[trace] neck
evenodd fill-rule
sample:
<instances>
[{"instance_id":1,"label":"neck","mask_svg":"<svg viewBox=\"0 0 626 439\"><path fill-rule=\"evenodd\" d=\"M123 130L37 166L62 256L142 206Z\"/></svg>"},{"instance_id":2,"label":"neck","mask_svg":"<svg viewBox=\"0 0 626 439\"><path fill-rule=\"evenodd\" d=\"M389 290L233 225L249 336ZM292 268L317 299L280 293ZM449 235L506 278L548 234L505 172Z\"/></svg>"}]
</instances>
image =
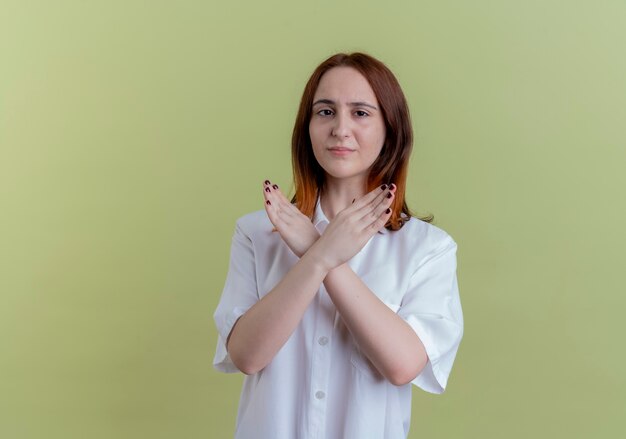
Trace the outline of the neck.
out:
<instances>
[{"instance_id":1,"label":"neck","mask_svg":"<svg viewBox=\"0 0 626 439\"><path fill-rule=\"evenodd\" d=\"M362 178L357 180L337 179L328 178L326 182L325 188L320 197L321 207L329 222L341 211L351 205L353 199L358 199L366 194L366 181Z\"/></svg>"}]
</instances>

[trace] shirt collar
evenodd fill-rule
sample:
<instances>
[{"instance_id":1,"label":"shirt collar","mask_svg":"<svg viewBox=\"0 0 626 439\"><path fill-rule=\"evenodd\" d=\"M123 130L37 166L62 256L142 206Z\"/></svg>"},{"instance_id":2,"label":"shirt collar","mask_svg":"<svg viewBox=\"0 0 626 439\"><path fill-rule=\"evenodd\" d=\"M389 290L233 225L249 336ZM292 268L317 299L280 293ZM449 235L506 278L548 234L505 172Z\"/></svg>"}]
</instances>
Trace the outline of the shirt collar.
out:
<instances>
[{"instance_id":1,"label":"shirt collar","mask_svg":"<svg viewBox=\"0 0 626 439\"><path fill-rule=\"evenodd\" d=\"M329 223L329 222L326 216L323 212L321 206L321 200L319 195L318 195L314 214L313 219L313 223L316 227L321 223L325 224Z\"/></svg>"},{"instance_id":2,"label":"shirt collar","mask_svg":"<svg viewBox=\"0 0 626 439\"><path fill-rule=\"evenodd\" d=\"M313 223L316 229L320 223L325 227L329 222L321 207L321 199L319 195L318 196L314 214L313 219ZM378 232L382 234L386 234L390 231L384 227Z\"/></svg>"}]
</instances>

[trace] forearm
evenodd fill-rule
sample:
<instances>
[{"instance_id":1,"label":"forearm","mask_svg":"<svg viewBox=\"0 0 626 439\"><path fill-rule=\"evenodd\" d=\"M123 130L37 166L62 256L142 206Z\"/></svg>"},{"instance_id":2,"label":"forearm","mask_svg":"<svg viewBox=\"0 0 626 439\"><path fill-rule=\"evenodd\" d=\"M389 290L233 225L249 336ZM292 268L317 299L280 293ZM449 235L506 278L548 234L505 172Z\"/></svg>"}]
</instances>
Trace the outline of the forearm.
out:
<instances>
[{"instance_id":1,"label":"forearm","mask_svg":"<svg viewBox=\"0 0 626 439\"><path fill-rule=\"evenodd\" d=\"M383 376L395 385L406 384L416 377L425 365L428 359L424 346L412 328L400 317L383 303L352 270L347 264L343 264L329 272L324 281L325 288L348 328L358 344L360 349Z\"/></svg>"},{"instance_id":2,"label":"forearm","mask_svg":"<svg viewBox=\"0 0 626 439\"><path fill-rule=\"evenodd\" d=\"M253 374L259 371L269 364L279 350L287 341L299 323L308 306L316 294L327 272L317 261L314 255L307 253L297 262L277 285L245 313L236 323L232 330L227 343L228 352L234 364L243 372L247 374Z\"/></svg>"}]
</instances>

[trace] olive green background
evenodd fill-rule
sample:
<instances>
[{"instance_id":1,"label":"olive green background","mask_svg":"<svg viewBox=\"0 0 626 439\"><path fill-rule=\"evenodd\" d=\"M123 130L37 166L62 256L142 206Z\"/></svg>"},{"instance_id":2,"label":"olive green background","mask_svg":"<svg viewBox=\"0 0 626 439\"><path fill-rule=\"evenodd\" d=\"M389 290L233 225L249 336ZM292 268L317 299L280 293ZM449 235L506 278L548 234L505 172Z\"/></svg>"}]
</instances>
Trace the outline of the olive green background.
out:
<instances>
[{"instance_id":1,"label":"olive green background","mask_svg":"<svg viewBox=\"0 0 626 439\"><path fill-rule=\"evenodd\" d=\"M262 206L261 184L266 177L286 188L291 186L290 137L298 101L307 78L317 64L335 51L366 51L381 59L395 72L409 100L417 136L408 186L408 203L419 215L434 213L436 222L458 242L459 280L466 330L446 392L438 397L414 388L411 438L614 438L626 436L624 244L626 136L626 4L621 1L401 1L230 2L172 1L0 1L0 438L232 438L242 376L220 374L211 367L217 335L212 317L224 283L235 219Z\"/></svg>"}]
</instances>

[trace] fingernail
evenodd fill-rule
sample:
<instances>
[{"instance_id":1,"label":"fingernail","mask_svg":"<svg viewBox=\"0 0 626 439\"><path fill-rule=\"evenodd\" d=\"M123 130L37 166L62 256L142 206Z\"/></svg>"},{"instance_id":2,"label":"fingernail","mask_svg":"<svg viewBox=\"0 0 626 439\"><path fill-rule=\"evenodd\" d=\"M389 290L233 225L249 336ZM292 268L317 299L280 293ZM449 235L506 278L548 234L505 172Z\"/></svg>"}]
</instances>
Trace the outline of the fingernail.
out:
<instances>
[{"instance_id":1,"label":"fingernail","mask_svg":"<svg viewBox=\"0 0 626 439\"><path fill-rule=\"evenodd\" d=\"M275 184L272 186L274 189L278 189L279 188L278 185Z\"/></svg>"},{"instance_id":2,"label":"fingernail","mask_svg":"<svg viewBox=\"0 0 626 439\"><path fill-rule=\"evenodd\" d=\"M267 185L271 184L270 183L270 181L269 180L265 180L264 184Z\"/></svg>"},{"instance_id":3,"label":"fingernail","mask_svg":"<svg viewBox=\"0 0 626 439\"><path fill-rule=\"evenodd\" d=\"M387 187L386 183L385 185L384 183L381 187L382 190L385 190Z\"/></svg>"},{"instance_id":4,"label":"fingernail","mask_svg":"<svg viewBox=\"0 0 626 439\"><path fill-rule=\"evenodd\" d=\"M392 190L395 190L396 189L396 185L392 183L390 186L391 191Z\"/></svg>"},{"instance_id":5,"label":"fingernail","mask_svg":"<svg viewBox=\"0 0 626 439\"><path fill-rule=\"evenodd\" d=\"M387 214L389 214L391 211L390 207L389 209L388 207L385 212Z\"/></svg>"},{"instance_id":6,"label":"fingernail","mask_svg":"<svg viewBox=\"0 0 626 439\"><path fill-rule=\"evenodd\" d=\"M266 187L265 190L267 192L271 192L271 189L268 187Z\"/></svg>"},{"instance_id":7,"label":"fingernail","mask_svg":"<svg viewBox=\"0 0 626 439\"><path fill-rule=\"evenodd\" d=\"M391 198L392 197L392 193L390 192L389 192L386 197L389 198Z\"/></svg>"}]
</instances>

